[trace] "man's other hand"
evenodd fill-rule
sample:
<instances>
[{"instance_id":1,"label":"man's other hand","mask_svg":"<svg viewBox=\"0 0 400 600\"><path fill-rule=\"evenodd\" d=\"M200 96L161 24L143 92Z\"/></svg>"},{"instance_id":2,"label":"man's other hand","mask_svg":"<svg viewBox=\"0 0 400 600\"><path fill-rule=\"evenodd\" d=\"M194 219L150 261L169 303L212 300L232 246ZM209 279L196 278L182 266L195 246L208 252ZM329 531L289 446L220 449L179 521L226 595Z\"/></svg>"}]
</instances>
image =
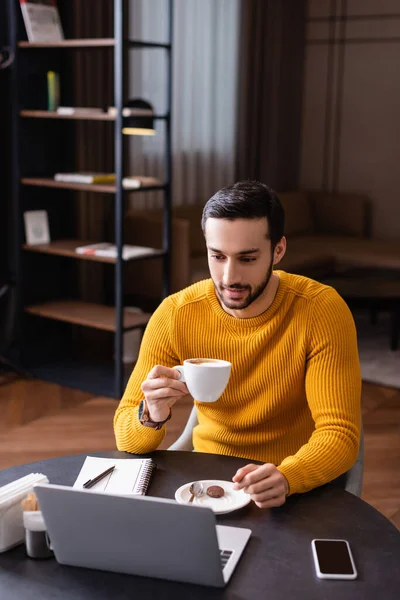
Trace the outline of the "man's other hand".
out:
<instances>
[{"instance_id":1,"label":"man's other hand","mask_svg":"<svg viewBox=\"0 0 400 600\"><path fill-rule=\"evenodd\" d=\"M249 494L257 506L261 508L268 508L277 507L283 505L289 492L289 485L284 475L272 464L267 463L262 465L249 464L239 469L232 479L235 485L233 486L235 490L243 489L245 493Z\"/></svg>"}]
</instances>

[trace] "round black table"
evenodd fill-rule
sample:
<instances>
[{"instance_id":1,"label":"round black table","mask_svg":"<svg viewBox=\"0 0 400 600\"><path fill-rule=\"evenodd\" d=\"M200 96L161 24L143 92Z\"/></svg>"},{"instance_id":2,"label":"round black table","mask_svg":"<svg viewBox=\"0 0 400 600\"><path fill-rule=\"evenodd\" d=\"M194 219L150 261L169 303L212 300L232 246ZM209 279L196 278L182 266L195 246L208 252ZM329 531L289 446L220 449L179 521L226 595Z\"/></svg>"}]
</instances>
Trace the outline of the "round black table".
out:
<instances>
[{"instance_id":1,"label":"round black table","mask_svg":"<svg viewBox=\"0 0 400 600\"><path fill-rule=\"evenodd\" d=\"M54 559L40 560L28 559L23 544L0 555L0 600L42 600L139 599L155 598L177 600L181 599L220 598L235 600L270 598L274 600L338 600L377 600L398 600L400 587L400 532L381 514L365 502L330 483L308 493L290 497L283 507L267 510L258 509L253 503L235 512L218 516L217 521L221 524L242 526L252 529L252 537L227 587L222 590L206 587L59 565ZM236 470L249 461L241 459L193 452L158 451L148 455L156 461L157 467L147 495L174 499L174 491L186 482L197 479L231 479ZM315 574L310 545L313 538L344 538L350 542L358 572L358 579L354 581L319 580ZM0 471L0 487L31 472L45 473L51 483L73 485L86 455L74 455L32 463ZM97 453L95 456L131 459L132 455L120 452Z\"/></svg>"}]
</instances>

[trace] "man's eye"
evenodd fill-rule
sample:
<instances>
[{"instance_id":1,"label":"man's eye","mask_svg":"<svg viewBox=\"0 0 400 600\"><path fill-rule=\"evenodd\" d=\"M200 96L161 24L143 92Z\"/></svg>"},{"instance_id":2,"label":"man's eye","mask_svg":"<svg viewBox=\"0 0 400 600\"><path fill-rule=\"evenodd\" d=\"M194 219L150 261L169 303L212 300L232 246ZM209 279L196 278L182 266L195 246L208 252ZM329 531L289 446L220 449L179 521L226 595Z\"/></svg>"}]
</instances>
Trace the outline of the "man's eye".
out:
<instances>
[{"instance_id":1,"label":"man's eye","mask_svg":"<svg viewBox=\"0 0 400 600\"><path fill-rule=\"evenodd\" d=\"M216 260L222 260L224 258L223 255L212 254L211 257L212 258Z\"/></svg>"},{"instance_id":2,"label":"man's eye","mask_svg":"<svg viewBox=\"0 0 400 600\"><path fill-rule=\"evenodd\" d=\"M241 257L241 262L250 263L255 261L257 259L253 257Z\"/></svg>"}]
</instances>

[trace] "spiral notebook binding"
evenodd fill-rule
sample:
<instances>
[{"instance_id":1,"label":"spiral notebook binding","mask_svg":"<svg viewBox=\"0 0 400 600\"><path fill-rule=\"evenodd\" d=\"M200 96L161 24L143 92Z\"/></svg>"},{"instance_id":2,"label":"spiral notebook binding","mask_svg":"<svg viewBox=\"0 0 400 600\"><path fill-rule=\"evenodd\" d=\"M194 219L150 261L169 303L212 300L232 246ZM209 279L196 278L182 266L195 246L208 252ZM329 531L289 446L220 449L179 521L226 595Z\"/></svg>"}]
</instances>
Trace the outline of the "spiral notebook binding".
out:
<instances>
[{"instance_id":1,"label":"spiral notebook binding","mask_svg":"<svg viewBox=\"0 0 400 600\"><path fill-rule=\"evenodd\" d=\"M148 463L143 465L143 467L141 475L137 485L137 493L142 494L140 495L145 495L148 489L152 475L156 465L150 458Z\"/></svg>"}]
</instances>

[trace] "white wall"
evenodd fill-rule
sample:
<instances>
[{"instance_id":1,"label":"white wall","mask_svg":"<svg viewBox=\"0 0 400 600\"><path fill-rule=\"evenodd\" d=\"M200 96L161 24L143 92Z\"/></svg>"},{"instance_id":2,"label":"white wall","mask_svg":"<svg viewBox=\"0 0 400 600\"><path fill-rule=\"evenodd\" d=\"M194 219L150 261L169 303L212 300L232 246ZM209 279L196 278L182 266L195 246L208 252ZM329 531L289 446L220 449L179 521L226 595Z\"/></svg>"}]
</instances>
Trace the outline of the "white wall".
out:
<instances>
[{"instance_id":1,"label":"white wall","mask_svg":"<svg viewBox=\"0 0 400 600\"><path fill-rule=\"evenodd\" d=\"M358 191L368 193L373 201L373 234L379 238L400 239L400 0L352 0L331 2L331 0L309 0L303 119L301 169L301 187L345 191ZM336 18L347 14L347 19L328 21L332 3L335 7ZM332 34L334 40L344 39L346 43L329 45L327 41ZM331 88L328 80L331 76Z\"/></svg>"}]
</instances>

